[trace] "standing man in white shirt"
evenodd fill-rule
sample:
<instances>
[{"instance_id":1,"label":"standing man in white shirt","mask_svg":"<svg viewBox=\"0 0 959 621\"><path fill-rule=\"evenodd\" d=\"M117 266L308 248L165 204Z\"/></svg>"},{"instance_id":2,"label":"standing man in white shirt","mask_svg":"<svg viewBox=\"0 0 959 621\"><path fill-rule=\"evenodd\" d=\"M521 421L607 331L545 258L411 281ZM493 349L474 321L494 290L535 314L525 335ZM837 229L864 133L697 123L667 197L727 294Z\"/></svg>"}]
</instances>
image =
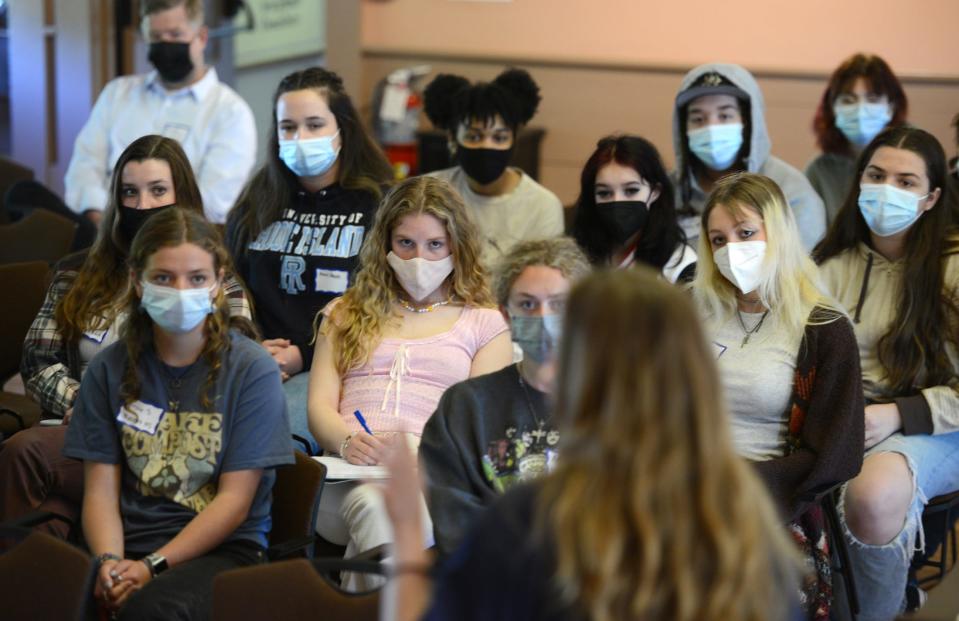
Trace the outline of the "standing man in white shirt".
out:
<instances>
[{"instance_id":1,"label":"standing man in white shirt","mask_svg":"<svg viewBox=\"0 0 959 621\"><path fill-rule=\"evenodd\" d=\"M214 223L224 223L255 162L256 152L256 130L253 115L247 103L233 90L219 81L215 69L204 64L204 52L208 39L201 0L141 0L141 29L149 44L149 59L157 71L144 75L118 77L108 83L98 98L89 118L77 138L65 179L65 200L70 209L98 223L108 199L112 169L121 152L136 139L147 134L159 134L176 139L181 144L193 167L201 192L207 218Z\"/></svg>"}]
</instances>

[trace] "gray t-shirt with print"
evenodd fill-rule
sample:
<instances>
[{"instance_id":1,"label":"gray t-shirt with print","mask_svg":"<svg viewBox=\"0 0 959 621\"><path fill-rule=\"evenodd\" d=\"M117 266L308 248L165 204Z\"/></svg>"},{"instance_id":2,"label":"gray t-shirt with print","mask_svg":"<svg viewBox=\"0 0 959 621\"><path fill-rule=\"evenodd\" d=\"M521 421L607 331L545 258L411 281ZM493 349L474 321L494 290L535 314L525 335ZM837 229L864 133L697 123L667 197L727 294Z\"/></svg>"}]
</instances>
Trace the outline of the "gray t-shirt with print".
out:
<instances>
[{"instance_id":1,"label":"gray t-shirt with print","mask_svg":"<svg viewBox=\"0 0 959 621\"><path fill-rule=\"evenodd\" d=\"M215 498L221 473L252 469L265 469L247 517L226 541L244 539L266 546L271 523L271 490L276 477L271 467L293 463L285 401L277 365L261 345L234 332L231 336L231 349L223 355L215 387L209 392L214 406L208 410L200 404L210 366L202 358L186 369L164 365L149 348L139 361L140 395L127 406L120 397L120 389L128 358L124 342L115 343L93 358L84 375L67 435L64 455L86 461L122 465L120 508L126 549L144 552L156 550L175 536Z\"/></svg>"}]
</instances>

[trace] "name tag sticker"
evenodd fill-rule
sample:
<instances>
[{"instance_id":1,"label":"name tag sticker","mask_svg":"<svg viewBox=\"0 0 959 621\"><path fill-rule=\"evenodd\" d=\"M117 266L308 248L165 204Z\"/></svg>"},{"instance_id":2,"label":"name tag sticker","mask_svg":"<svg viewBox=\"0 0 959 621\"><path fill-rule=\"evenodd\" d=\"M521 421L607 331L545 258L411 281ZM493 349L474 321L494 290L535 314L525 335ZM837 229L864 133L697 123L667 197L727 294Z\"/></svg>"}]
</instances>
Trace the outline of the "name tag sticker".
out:
<instances>
[{"instance_id":1,"label":"name tag sticker","mask_svg":"<svg viewBox=\"0 0 959 621\"><path fill-rule=\"evenodd\" d=\"M165 412L162 408L145 403L141 401L136 401L128 406L123 404L116 419L121 423L153 435L155 434L157 427Z\"/></svg>"},{"instance_id":2,"label":"name tag sticker","mask_svg":"<svg viewBox=\"0 0 959 621\"><path fill-rule=\"evenodd\" d=\"M726 350L728 349L727 346L721 344L717 342L713 341L712 343L716 359L719 359Z\"/></svg>"},{"instance_id":3,"label":"name tag sticker","mask_svg":"<svg viewBox=\"0 0 959 621\"><path fill-rule=\"evenodd\" d=\"M349 275L347 271L341 270L330 270L317 268L315 274L315 292L344 293L349 285Z\"/></svg>"},{"instance_id":4,"label":"name tag sticker","mask_svg":"<svg viewBox=\"0 0 959 621\"><path fill-rule=\"evenodd\" d=\"M172 139L182 144L190 132L190 126L178 123L169 122L164 125L161 134L164 136Z\"/></svg>"},{"instance_id":5,"label":"name tag sticker","mask_svg":"<svg viewBox=\"0 0 959 621\"><path fill-rule=\"evenodd\" d=\"M107 334L109 330L105 329L106 330L90 330L83 333L84 337L97 343L102 343Z\"/></svg>"}]
</instances>

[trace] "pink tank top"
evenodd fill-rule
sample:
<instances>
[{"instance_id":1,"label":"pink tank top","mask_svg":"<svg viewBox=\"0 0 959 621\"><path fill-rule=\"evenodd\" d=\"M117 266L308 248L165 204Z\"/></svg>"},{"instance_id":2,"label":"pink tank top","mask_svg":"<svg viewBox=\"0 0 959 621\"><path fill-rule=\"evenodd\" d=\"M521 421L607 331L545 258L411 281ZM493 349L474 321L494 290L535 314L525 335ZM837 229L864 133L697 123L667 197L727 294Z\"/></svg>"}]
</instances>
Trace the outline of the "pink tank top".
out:
<instances>
[{"instance_id":1,"label":"pink tank top","mask_svg":"<svg viewBox=\"0 0 959 621\"><path fill-rule=\"evenodd\" d=\"M495 337L509 329L499 311L494 309L464 307L460 316L449 331L421 339L386 338L381 340L367 363L351 370L345 375L342 382L339 412L350 433L362 430L353 412L360 409L372 432L404 432L420 436L427 421L434 412L442 394L452 385L468 378L473 359L478 351Z\"/></svg>"}]
</instances>

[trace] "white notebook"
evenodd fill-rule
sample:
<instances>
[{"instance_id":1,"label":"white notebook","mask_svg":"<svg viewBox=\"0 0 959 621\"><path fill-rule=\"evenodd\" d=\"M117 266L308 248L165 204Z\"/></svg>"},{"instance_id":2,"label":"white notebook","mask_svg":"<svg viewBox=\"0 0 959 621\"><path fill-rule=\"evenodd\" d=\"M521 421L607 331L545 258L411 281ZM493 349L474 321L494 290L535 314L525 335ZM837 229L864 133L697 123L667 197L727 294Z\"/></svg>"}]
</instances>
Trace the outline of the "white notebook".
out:
<instances>
[{"instance_id":1,"label":"white notebook","mask_svg":"<svg viewBox=\"0 0 959 621\"><path fill-rule=\"evenodd\" d=\"M358 465L351 464L342 458L335 456L324 456L315 456L314 459L325 465L327 469L327 480L375 480L386 479L390 477L388 468L378 465L374 466Z\"/></svg>"}]
</instances>

